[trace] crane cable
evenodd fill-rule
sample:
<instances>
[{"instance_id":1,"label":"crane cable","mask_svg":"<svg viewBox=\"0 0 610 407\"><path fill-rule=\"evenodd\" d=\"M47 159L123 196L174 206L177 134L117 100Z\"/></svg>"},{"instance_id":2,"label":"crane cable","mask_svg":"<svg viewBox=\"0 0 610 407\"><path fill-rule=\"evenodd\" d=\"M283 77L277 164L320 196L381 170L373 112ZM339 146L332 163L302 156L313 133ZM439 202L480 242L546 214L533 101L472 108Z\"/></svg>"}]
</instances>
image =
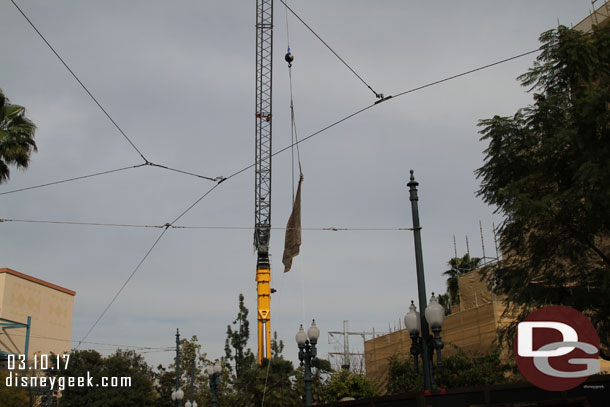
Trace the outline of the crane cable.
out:
<instances>
[{"instance_id":1,"label":"crane cable","mask_svg":"<svg viewBox=\"0 0 610 407\"><path fill-rule=\"evenodd\" d=\"M294 61L294 57L291 52L288 22L288 11L289 7L284 3L286 7L286 28L288 43L287 53L285 59L288 64L289 85L290 93L290 105L291 127L291 143L292 165L292 201L294 207L295 197L294 152L294 148L296 147L298 165L299 169L299 183L303 180L302 166L301 162L298 136L294 108L292 77L292 62ZM305 321L305 281L301 261L300 274L301 274L302 302L301 306L302 310L302 321Z\"/></svg>"},{"instance_id":2,"label":"crane cable","mask_svg":"<svg viewBox=\"0 0 610 407\"><path fill-rule=\"evenodd\" d=\"M293 97L292 76L291 72L292 66L291 62L288 62L288 67L290 91L290 106L291 120L292 166L292 198L293 206L295 201L294 168L294 148L296 147L299 172L299 180L303 180L302 166L300 156L299 143L295 118ZM301 278L301 296L302 302L301 306L302 310L302 321L305 321L305 278L302 266L302 262L300 262ZM288 49L288 53L285 60L288 60L288 55L291 55L289 47ZM300 258L302 258L302 253Z\"/></svg>"}]
</instances>

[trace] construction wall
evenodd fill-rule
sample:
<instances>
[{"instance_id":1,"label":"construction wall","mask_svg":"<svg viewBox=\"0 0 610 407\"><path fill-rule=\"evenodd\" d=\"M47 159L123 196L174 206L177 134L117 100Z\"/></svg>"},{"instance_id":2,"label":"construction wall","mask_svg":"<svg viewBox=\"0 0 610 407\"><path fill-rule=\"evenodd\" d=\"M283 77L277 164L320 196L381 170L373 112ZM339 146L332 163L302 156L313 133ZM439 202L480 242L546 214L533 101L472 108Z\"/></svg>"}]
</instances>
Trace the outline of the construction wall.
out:
<instances>
[{"instance_id":1,"label":"construction wall","mask_svg":"<svg viewBox=\"0 0 610 407\"><path fill-rule=\"evenodd\" d=\"M593 25L604 26L610 23L610 2L607 1L587 17L573 27L573 28L586 33L592 32Z\"/></svg>"},{"instance_id":2,"label":"construction wall","mask_svg":"<svg viewBox=\"0 0 610 407\"><path fill-rule=\"evenodd\" d=\"M479 350L483 352L495 350L496 346L496 330L500 317L504 310L502 303L498 301L491 301L478 305L445 317L441 334L442 339L445 344L443 354L448 355L455 351L454 345L464 350ZM387 382L387 376L389 359L395 356L401 359L411 358L410 352L411 340L407 329L398 331L369 340L365 342L365 360L367 377L373 381L378 389L383 391Z\"/></svg>"},{"instance_id":3,"label":"construction wall","mask_svg":"<svg viewBox=\"0 0 610 407\"><path fill-rule=\"evenodd\" d=\"M9 269L0 269L0 317L23 324L27 324L27 316L31 317L30 339L28 356L31 358L35 353L48 354L52 352L56 354L61 354L70 352L73 309L75 292ZM9 353L24 354L26 328L8 329L0 331L0 350Z\"/></svg>"}]
</instances>

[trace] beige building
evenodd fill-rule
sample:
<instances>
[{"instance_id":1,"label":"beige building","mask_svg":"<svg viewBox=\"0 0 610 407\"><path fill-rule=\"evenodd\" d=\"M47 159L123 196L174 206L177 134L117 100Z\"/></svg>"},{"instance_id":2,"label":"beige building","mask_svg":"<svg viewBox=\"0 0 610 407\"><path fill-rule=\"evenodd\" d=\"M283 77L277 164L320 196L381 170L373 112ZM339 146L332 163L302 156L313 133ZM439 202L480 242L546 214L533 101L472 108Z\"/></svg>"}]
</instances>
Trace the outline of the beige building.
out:
<instances>
[{"instance_id":1,"label":"beige building","mask_svg":"<svg viewBox=\"0 0 610 407\"><path fill-rule=\"evenodd\" d=\"M444 355L450 354L452 350L452 344L464 350L478 350L485 352L495 350L497 343L497 329L503 322L501 316L505 309L501 299L491 294L484 281L480 281L480 274L476 271L458 277L460 297L460 304L456 305L450 315L446 316L443 323L441 337L446 346L443 350ZM376 385L380 389L384 389L387 382L388 360L393 357L403 359L410 358L411 339L407 330L403 329L383 336L379 336L365 342L365 352L366 374Z\"/></svg>"},{"instance_id":2,"label":"beige building","mask_svg":"<svg viewBox=\"0 0 610 407\"><path fill-rule=\"evenodd\" d=\"M476 351L487 352L495 350L498 344L497 330L510 321L505 317L501 317L506 308L501 298L492 294L488 289L485 281L481 281L481 274L476 270L458 277L458 283L461 303L452 308L452 313L446 316L442 326L441 336L444 343L443 355L452 354L453 344L465 351ZM380 336L365 342L365 352L366 374L373 382L379 390L385 391L388 378L389 358L396 357L403 359L412 358L410 351L412 341L407 330L404 329ZM600 359L601 372L610 373L610 362ZM502 349L503 357L510 358L511 352L507 349Z\"/></svg>"},{"instance_id":3,"label":"beige building","mask_svg":"<svg viewBox=\"0 0 610 407\"><path fill-rule=\"evenodd\" d=\"M67 289L8 268L0 268L0 321L3 325L0 335L0 351L9 354L21 354L25 353L26 335L26 327L6 328L7 320L21 324L27 324L28 317L31 317L28 355L30 360L36 354L61 354L70 352L73 310L75 291Z\"/></svg>"},{"instance_id":4,"label":"beige building","mask_svg":"<svg viewBox=\"0 0 610 407\"><path fill-rule=\"evenodd\" d=\"M587 33L592 32L592 27L595 25L602 27L608 25L610 22L610 1L605 1L601 6L591 13L588 17L584 19L573 27L575 29Z\"/></svg>"}]
</instances>

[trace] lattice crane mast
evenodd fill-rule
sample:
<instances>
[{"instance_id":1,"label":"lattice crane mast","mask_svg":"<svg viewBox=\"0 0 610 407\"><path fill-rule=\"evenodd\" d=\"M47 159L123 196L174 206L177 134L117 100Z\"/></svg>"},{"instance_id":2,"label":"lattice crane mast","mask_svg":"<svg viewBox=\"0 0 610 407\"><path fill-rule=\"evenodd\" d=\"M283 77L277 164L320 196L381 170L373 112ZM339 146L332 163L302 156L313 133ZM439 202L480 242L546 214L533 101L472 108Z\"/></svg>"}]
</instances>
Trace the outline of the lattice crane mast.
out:
<instances>
[{"instance_id":1,"label":"lattice crane mast","mask_svg":"<svg viewBox=\"0 0 610 407\"><path fill-rule=\"evenodd\" d=\"M256 280L257 284L257 293L258 363L261 364L263 358L270 358L271 354L270 337L270 297L271 293L270 284L271 278L269 256L269 246L271 223L271 175L272 133L272 71L273 41L273 0L257 0L256 41L256 62L255 145L255 216L254 245L257 252Z\"/></svg>"}]
</instances>

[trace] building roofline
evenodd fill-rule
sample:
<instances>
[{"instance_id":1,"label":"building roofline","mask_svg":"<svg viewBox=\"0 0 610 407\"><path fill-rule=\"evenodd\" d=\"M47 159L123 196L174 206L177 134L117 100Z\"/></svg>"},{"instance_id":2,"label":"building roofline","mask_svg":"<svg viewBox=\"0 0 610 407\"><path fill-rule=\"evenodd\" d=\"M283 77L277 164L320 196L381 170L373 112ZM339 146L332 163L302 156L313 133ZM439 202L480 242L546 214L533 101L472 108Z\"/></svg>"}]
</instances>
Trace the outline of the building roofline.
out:
<instances>
[{"instance_id":1,"label":"building roofline","mask_svg":"<svg viewBox=\"0 0 610 407\"><path fill-rule=\"evenodd\" d=\"M32 282L42 285L46 287L54 289L70 295L75 296L76 292L68 289L45 281L16 271L9 268L0 268L0 274L3 273L9 274Z\"/></svg>"}]
</instances>

